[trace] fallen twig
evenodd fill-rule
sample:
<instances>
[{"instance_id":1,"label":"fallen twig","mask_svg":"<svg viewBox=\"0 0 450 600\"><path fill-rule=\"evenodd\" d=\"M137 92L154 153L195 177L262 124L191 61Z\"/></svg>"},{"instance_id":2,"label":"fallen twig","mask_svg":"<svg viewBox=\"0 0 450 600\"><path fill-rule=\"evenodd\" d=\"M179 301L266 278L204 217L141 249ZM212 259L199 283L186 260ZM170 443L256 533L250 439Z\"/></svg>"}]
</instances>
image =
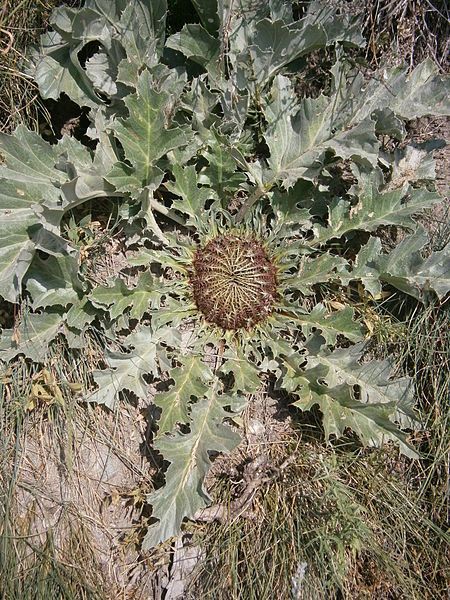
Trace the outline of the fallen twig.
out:
<instances>
[{"instance_id":1,"label":"fallen twig","mask_svg":"<svg viewBox=\"0 0 450 600\"><path fill-rule=\"evenodd\" d=\"M212 522L217 521L223 523L227 523L244 515L245 512L251 503L257 490L264 484L273 480L295 460L295 454L291 454L280 466L276 467L269 465L269 457L261 455L246 466L244 472L243 479L246 483L241 495L229 504L216 504L198 511L194 516L193 520L204 522Z\"/></svg>"},{"instance_id":2,"label":"fallen twig","mask_svg":"<svg viewBox=\"0 0 450 600\"><path fill-rule=\"evenodd\" d=\"M6 55L11 49L13 45L15 39L13 33L9 31L2 28L0 28L0 33L5 34L9 39L9 40L5 48L1 49L0 48L0 53L1 53Z\"/></svg>"}]
</instances>

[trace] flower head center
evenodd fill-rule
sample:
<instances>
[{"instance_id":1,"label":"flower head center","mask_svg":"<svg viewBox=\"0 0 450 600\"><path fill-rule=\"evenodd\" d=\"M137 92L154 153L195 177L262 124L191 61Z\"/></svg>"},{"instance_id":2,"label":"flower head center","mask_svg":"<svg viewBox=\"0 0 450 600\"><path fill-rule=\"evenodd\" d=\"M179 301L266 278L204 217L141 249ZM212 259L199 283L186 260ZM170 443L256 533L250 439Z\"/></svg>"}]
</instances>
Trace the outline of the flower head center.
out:
<instances>
[{"instance_id":1,"label":"flower head center","mask_svg":"<svg viewBox=\"0 0 450 600\"><path fill-rule=\"evenodd\" d=\"M249 329L266 318L272 312L277 296L277 271L262 243L253 237L228 234L218 236L196 251L193 262L193 270L190 280L196 305L207 321L227 330Z\"/></svg>"}]
</instances>

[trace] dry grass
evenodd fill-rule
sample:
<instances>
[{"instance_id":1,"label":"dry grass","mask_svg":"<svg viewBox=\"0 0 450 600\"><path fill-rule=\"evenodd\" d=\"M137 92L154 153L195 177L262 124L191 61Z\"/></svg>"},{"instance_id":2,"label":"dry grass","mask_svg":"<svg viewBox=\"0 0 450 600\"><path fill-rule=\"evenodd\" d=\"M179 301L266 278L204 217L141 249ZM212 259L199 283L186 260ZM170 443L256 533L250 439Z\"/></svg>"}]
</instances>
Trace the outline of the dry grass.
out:
<instances>
[{"instance_id":1,"label":"dry grass","mask_svg":"<svg viewBox=\"0 0 450 600\"><path fill-rule=\"evenodd\" d=\"M450 16L448 4L440 0L373 0L365 3L367 46L367 57L376 67L387 60L394 63L405 62L412 67L430 56L442 71L448 71L449 63L449 20Z\"/></svg>"},{"instance_id":2,"label":"dry grass","mask_svg":"<svg viewBox=\"0 0 450 600\"><path fill-rule=\"evenodd\" d=\"M39 44L40 35L48 28L48 21L52 11L57 6L63 4L74 6L81 4L79 0L11 0L3 0L0 10L0 131L11 132L19 123L26 123L29 128L39 129L39 123L50 122L50 118L44 103L40 100L36 86L26 71L29 49Z\"/></svg>"},{"instance_id":3,"label":"dry grass","mask_svg":"<svg viewBox=\"0 0 450 600\"><path fill-rule=\"evenodd\" d=\"M36 86L25 72L27 49L38 42L40 33L44 31L51 11L57 4L57 0L21 0L17 2L10 0L6 0L0 10L0 59L1 63L0 76L0 131L10 132L18 124L25 121L37 128L38 113L41 109Z\"/></svg>"},{"instance_id":4,"label":"dry grass","mask_svg":"<svg viewBox=\"0 0 450 600\"><path fill-rule=\"evenodd\" d=\"M207 549L205 561L199 565L190 598L239 599L271 599L275 589L280 598L296 597L300 599L331 598L443 598L450 573L444 549L449 540L444 531L429 519L425 503L420 501L417 492L411 490L396 469L404 470L404 464L391 453L362 453L355 455L325 448L315 442L305 442L297 450L296 460L280 479L260 491L255 500L250 518L237 520L231 524L210 528L206 536L195 541ZM286 454L295 450L292 445L285 447ZM222 498L226 492L226 488L219 491Z\"/></svg>"},{"instance_id":5,"label":"dry grass","mask_svg":"<svg viewBox=\"0 0 450 600\"><path fill-rule=\"evenodd\" d=\"M139 598L138 591L151 586L153 574L141 559L138 548L145 496L151 489L151 479L155 469L148 462L142 441L147 435L142 406L124 405L118 411L106 412L102 407L82 406L78 394L91 386L89 374L101 358L93 342L86 341L82 351L68 350L63 343L54 344L46 364L40 367L21 359L12 365L0 383L0 573L0 598L7 600L60 600L121 598L132 592Z\"/></svg>"}]
</instances>

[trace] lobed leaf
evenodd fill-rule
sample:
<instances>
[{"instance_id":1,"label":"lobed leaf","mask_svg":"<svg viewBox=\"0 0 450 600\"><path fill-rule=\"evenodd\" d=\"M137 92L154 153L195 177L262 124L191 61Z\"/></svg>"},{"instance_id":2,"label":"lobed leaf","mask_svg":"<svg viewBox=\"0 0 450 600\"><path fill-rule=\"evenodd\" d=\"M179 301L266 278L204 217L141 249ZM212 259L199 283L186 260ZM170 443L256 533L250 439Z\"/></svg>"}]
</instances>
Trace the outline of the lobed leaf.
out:
<instances>
[{"instance_id":1,"label":"lobed leaf","mask_svg":"<svg viewBox=\"0 0 450 600\"><path fill-rule=\"evenodd\" d=\"M374 76L368 82L357 70L348 68L345 63L339 62L334 66L335 86L340 98L340 106L339 117L342 122L346 122L350 125L360 122L382 110L388 109L394 114L405 120L409 120L427 115L450 115L450 105L448 101L450 83L440 75L436 66L432 59L426 59L409 74L407 68L399 67L383 70L378 77Z\"/></svg>"},{"instance_id":2,"label":"lobed leaf","mask_svg":"<svg viewBox=\"0 0 450 600\"><path fill-rule=\"evenodd\" d=\"M317 330L321 332L327 344L335 344L338 335L342 335L351 341L356 342L361 340L363 336L360 324L354 320L354 310L349 306L337 311L329 312L323 304L317 303L309 314L302 309L297 309L292 305L286 310L286 314L282 311L280 317L291 323L301 326L306 336Z\"/></svg>"},{"instance_id":3,"label":"lobed leaf","mask_svg":"<svg viewBox=\"0 0 450 600\"><path fill-rule=\"evenodd\" d=\"M29 131L24 126L19 126L12 136L0 133L0 151L6 162L6 166L0 165L0 214L2 218L2 227L0 231L0 294L8 301L15 302L20 294L22 280L33 259L37 243L32 240L33 232L37 232L40 225L40 219L36 212L36 207L46 201L57 204L60 198L59 186L65 178L65 174L55 168L58 158L57 148L45 142L36 133ZM63 210L58 209L52 223L58 223Z\"/></svg>"},{"instance_id":4,"label":"lobed leaf","mask_svg":"<svg viewBox=\"0 0 450 600\"><path fill-rule=\"evenodd\" d=\"M169 191L181 197L181 200L175 199L172 204L172 208L176 209L189 216L188 224L198 225L201 220L205 210L205 203L214 196L212 190L198 185L198 177L194 166L189 166L183 167L177 164L173 164L172 171L175 178L175 182L167 182L166 186Z\"/></svg>"},{"instance_id":5,"label":"lobed leaf","mask_svg":"<svg viewBox=\"0 0 450 600\"><path fill-rule=\"evenodd\" d=\"M47 355L49 343L60 333L65 333L65 327L62 315L58 313L43 312L24 315L14 330L3 330L0 340L0 359L4 362L9 362L17 356L22 355L37 363L43 363Z\"/></svg>"},{"instance_id":6,"label":"lobed leaf","mask_svg":"<svg viewBox=\"0 0 450 600\"><path fill-rule=\"evenodd\" d=\"M85 297L72 305L65 315L65 323L69 329L75 332L79 335L85 328L89 324L98 316L98 312L86 297Z\"/></svg>"},{"instance_id":7,"label":"lobed leaf","mask_svg":"<svg viewBox=\"0 0 450 600\"><path fill-rule=\"evenodd\" d=\"M137 181L138 188L143 188L150 184L154 178L155 162L170 150L187 145L193 137L193 132L186 128L166 126L162 117L170 101L170 94L163 91L159 92L153 89L151 77L148 71L144 71L138 79L136 94L128 95L125 102L130 114L128 119L121 120L113 125L113 130L124 148L125 156L130 162L134 170L133 174ZM133 191L135 184L131 183L129 191Z\"/></svg>"},{"instance_id":8,"label":"lobed leaf","mask_svg":"<svg viewBox=\"0 0 450 600\"><path fill-rule=\"evenodd\" d=\"M382 251L381 240L377 237L370 237L367 243L361 249L357 255L353 264L350 274L341 273L340 278L343 284L347 284L351 281L359 280L364 287L374 298L379 298L381 291L381 287L380 272L377 266L377 262Z\"/></svg>"},{"instance_id":9,"label":"lobed leaf","mask_svg":"<svg viewBox=\"0 0 450 600\"><path fill-rule=\"evenodd\" d=\"M154 280L150 272L146 272L141 275L137 284L134 288L128 288L122 279L118 278L114 281L114 285L110 287L99 286L93 290L90 296L90 300L94 305L108 310L110 315L113 320L121 316L129 309L129 316L133 319L141 319L145 312L154 307L159 307L163 292L159 287L155 286Z\"/></svg>"},{"instance_id":10,"label":"lobed leaf","mask_svg":"<svg viewBox=\"0 0 450 600\"><path fill-rule=\"evenodd\" d=\"M243 351L237 348L231 347L224 355L224 362L220 368L220 373L233 375L233 384L231 390L234 393L245 393L249 394L254 393L260 388L261 384L259 377L259 369L253 365Z\"/></svg>"},{"instance_id":11,"label":"lobed leaf","mask_svg":"<svg viewBox=\"0 0 450 600\"><path fill-rule=\"evenodd\" d=\"M413 409L415 401L413 391L412 380L406 377L391 379L394 365L388 360L371 360L360 363L363 358L364 343L359 343L349 348L336 349L332 352L323 350L315 356L308 357L308 368L324 364L328 369L326 377L327 384L331 387L338 386L344 383L358 391L359 399L363 404L386 404L394 407L392 413L392 419L398 422L402 427L413 428L419 424Z\"/></svg>"},{"instance_id":12,"label":"lobed leaf","mask_svg":"<svg viewBox=\"0 0 450 600\"><path fill-rule=\"evenodd\" d=\"M240 441L239 436L228 426L223 424L223 420L230 415L223 408L233 403L229 397L219 392L217 379L209 388L204 398L192 406L191 417L191 431L187 434L178 433L172 436L165 435L155 442L155 447L170 464L165 474L166 481L164 486L150 494L147 499L153 508L152 516L158 521L148 529L142 545L143 549L148 549L178 534L184 519L194 517L195 513L209 503L210 499L204 488L204 481L211 465L210 452L230 452Z\"/></svg>"},{"instance_id":13,"label":"lobed leaf","mask_svg":"<svg viewBox=\"0 0 450 600\"><path fill-rule=\"evenodd\" d=\"M166 43L167 47L180 52L190 59L207 69L211 73L214 69L214 64L218 62L220 47L219 40L209 34L205 28L198 24L185 24L181 31L169 37Z\"/></svg>"},{"instance_id":14,"label":"lobed leaf","mask_svg":"<svg viewBox=\"0 0 450 600\"><path fill-rule=\"evenodd\" d=\"M49 256L44 259L39 256L35 255L25 277L24 282L26 288L32 299L32 305L33 309L58 305L59 306L65 306L76 303L80 295L83 293L81 283L78 277L78 265L77 258L73 256Z\"/></svg>"},{"instance_id":15,"label":"lobed leaf","mask_svg":"<svg viewBox=\"0 0 450 600\"><path fill-rule=\"evenodd\" d=\"M162 392L157 394L153 401L161 410L161 414L158 420L158 437L166 433L174 432L177 424L185 424L190 422L190 418L189 409L193 399L198 400L202 399L208 391L208 386L204 382L210 382L213 376L208 366L198 356L193 355L182 358L182 366L172 369L169 373L169 377L173 380L174 384L168 392Z\"/></svg>"},{"instance_id":16,"label":"lobed leaf","mask_svg":"<svg viewBox=\"0 0 450 600\"><path fill-rule=\"evenodd\" d=\"M407 237L399 243L397 247L388 254L380 256L376 264L380 274L380 279L392 285L398 289L422 301L426 298L428 291L433 290L441 301L450 292L450 244L446 245L443 250L432 253L428 258L423 259L420 252L429 241L428 237L424 229L420 227L414 234Z\"/></svg>"},{"instance_id":17,"label":"lobed leaf","mask_svg":"<svg viewBox=\"0 0 450 600\"><path fill-rule=\"evenodd\" d=\"M264 135L270 151L269 166L271 170L267 176L269 181L281 181L285 188L289 188L300 178L311 180L315 179L321 171L326 152L331 149L336 155L346 159L355 159L373 165L377 162L379 145L375 133L375 126L373 121L366 119L352 126L336 128L335 115L338 110L336 99L320 96L316 99L304 99L299 104L296 100L292 84L286 76L276 76L272 88L272 101L266 106L265 111L268 124Z\"/></svg>"},{"instance_id":18,"label":"lobed leaf","mask_svg":"<svg viewBox=\"0 0 450 600\"><path fill-rule=\"evenodd\" d=\"M162 328L155 332L150 326L142 326L126 338L126 344L134 349L129 353L107 353L106 360L109 368L105 370L97 370L93 372L93 378L99 388L86 397L86 401L106 405L109 409L114 409L119 399L120 392L127 390L132 392L139 398L146 398L148 391L148 386L143 376L150 373L156 376L159 372L159 358L161 351L160 343L164 341L175 344L179 336L174 330L167 328Z\"/></svg>"},{"instance_id":19,"label":"lobed leaf","mask_svg":"<svg viewBox=\"0 0 450 600\"><path fill-rule=\"evenodd\" d=\"M346 260L341 257L324 253L314 258L307 256L303 256L299 263L299 270L293 277L286 281L285 287L289 290L293 290L298 291L305 295L311 295L313 292L311 286L320 283L324 283L333 280L340 280L340 274L348 264Z\"/></svg>"},{"instance_id":20,"label":"lobed leaf","mask_svg":"<svg viewBox=\"0 0 450 600\"><path fill-rule=\"evenodd\" d=\"M342 199L337 199L331 202L329 210L329 223L327 228L319 225L314 226L316 236L315 243L323 243L333 238L338 238L353 230L373 231L382 225L395 225L415 229L418 225L411 217L442 200L438 194L424 189L414 189L406 187L384 192L378 190L376 182L372 181L372 185L366 187L361 191L358 203L354 206Z\"/></svg>"},{"instance_id":21,"label":"lobed leaf","mask_svg":"<svg viewBox=\"0 0 450 600\"><path fill-rule=\"evenodd\" d=\"M398 445L402 453L411 458L418 458L418 454L406 440L406 435L398 429L389 418L395 406L384 404L371 404L361 402L355 399L348 385L344 384L333 387L319 382L327 377L327 369L315 368L306 372L302 388L297 391L301 398L293 404L303 410L310 410L314 405L318 405L323 415L323 422L326 438L334 435L338 438L342 436L348 428L355 432L366 446L380 447L387 442L391 441Z\"/></svg>"}]
</instances>

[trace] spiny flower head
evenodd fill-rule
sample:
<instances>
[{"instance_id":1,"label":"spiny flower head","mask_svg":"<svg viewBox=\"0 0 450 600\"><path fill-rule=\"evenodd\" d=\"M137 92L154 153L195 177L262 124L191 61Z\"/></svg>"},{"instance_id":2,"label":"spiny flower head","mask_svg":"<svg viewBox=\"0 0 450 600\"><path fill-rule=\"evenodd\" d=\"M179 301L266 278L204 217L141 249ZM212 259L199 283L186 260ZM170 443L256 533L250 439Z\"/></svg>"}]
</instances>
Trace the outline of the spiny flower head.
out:
<instances>
[{"instance_id":1,"label":"spiny flower head","mask_svg":"<svg viewBox=\"0 0 450 600\"><path fill-rule=\"evenodd\" d=\"M198 248L194 255L190 280L194 300L198 310L202 313L206 321L227 330L250 329L267 318L272 312L278 296L277 289L277 270L262 242L254 236L234 233L218 234L203 247Z\"/></svg>"}]
</instances>

